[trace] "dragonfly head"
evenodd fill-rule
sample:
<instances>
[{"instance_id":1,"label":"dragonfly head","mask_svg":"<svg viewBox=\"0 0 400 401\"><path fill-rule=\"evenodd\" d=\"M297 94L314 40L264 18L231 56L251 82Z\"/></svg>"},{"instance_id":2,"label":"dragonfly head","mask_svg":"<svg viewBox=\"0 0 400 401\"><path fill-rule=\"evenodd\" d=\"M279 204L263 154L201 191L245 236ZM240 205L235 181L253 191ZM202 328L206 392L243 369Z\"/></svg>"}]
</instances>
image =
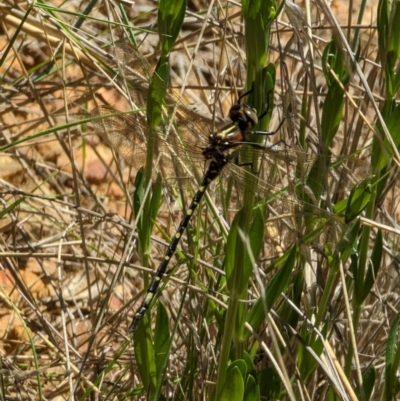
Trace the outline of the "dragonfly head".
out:
<instances>
[{"instance_id":1,"label":"dragonfly head","mask_svg":"<svg viewBox=\"0 0 400 401\"><path fill-rule=\"evenodd\" d=\"M252 107L248 105L244 104L236 104L231 107L229 112L229 116L232 121L238 126L240 130L247 131L251 131L255 126L258 122L257 111Z\"/></svg>"}]
</instances>

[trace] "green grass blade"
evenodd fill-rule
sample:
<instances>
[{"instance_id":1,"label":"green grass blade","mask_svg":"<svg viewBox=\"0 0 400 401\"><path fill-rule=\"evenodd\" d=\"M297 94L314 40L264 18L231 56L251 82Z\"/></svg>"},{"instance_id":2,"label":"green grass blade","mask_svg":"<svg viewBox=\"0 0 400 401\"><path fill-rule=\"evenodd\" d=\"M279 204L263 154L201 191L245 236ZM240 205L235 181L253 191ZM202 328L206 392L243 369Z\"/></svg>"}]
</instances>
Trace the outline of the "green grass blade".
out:
<instances>
[{"instance_id":1,"label":"green grass blade","mask_svg":"<svg viewBox=\"0 0 400 401\"><path fill-rule=\"evenodd\" d=\"M382 261L383 249L383 242L382 231L378 229L376 236L371 256L370 264L368 266L364 283L363 289L363 293L358 295L362 296L358 299L359 303L365 302L364 301L369 294L372 288L376 281L381 265ZM358 296L357 292L355 295Z\"/></svg>"},{"instance_id":2,"label":"green grass blade","mask_svg":"<svg viewBox=\"0 0 400 401\"><path fill-rule=\"evenodd\" d=\"M400 384L397 373L399 368L400 358L400 350L398 338L398 331L400 316L398 313L392 323L387 342L386 348L385 367L385 401L391 401L395 399L400 390Z\"/></svg>"},{"instance_id":3,"label":"green grass blade","mask_svg":"<svg viewBox=\"0 0 400 401\"><path fill-rule=\"evenodd\" d=\"M278 269L277 273L273 276L266 286L263 296L258 299L256 303L252 308L248 316L247 321L252 327L254 331L258 330L264 320L266 315L273 306L275 302L286 289L290 281L290 277L295 266L298 255L298 250L297 246L293 246L292 249L274 263L271 267L272 268L276 266Z\"/></svg>"},{"instance_id":4,"label":"green grass blade","mask_svg":"<svg viewBox=\"0 0 400 401\"><path fill-rule=\"evenodd\" d=\"M354 220L358 216L363 212L368 205L371 200L372 188L371 190L370 177L369 179L364 180L353 188L347 201L345 213L345 222L347 223Z\"/></svg>"},{"instance_id":5,"label":"green grass blade","mask_svg":"<svg viewBox=\"0 0 400 401\"><path fill-rule=\"evenodd\" d=\"M186 8L186 0L160 0L158 12L158 26L161 43L161 58L163 59L169 55L181 29L185 14Z\"/></svg>"},{"instance_id":6,"label":"green grass blade","mask_svg":"<svg viewBox=\"0 0 400 401\"><path fill-rule=\"evenodd\" d=\"M324 154L328 154L329 150L332 145L332 142L338 130L340 122L342 118L344 103L343 91L342 86L346 86L348 80L348 76L345 71L340 51L338 50L334 41L331 41L324 50L323 55L323 66L326 80L328 84L328 92L325 100L321 118L321 129L322 149ZM340 79L340 83L335 80ZM334 73L337 78L333 77Z\"/></svg>"},{"instance_id":7,"label":"green grass blade","mask_svg":"<svg viewBox=\"0 0 400 401\"><path fill-rule=\"evenodd\" d=\"M372 392L376 383L376 370L374 367L370 367L363 375L363 393L366 401L367 400L371 400ZM358 399L361 400L361 394L360 389L358 386L355 390Z\"/></svg>"},{"instance_id":8,"label":"green grass blade","mask_svg":"<svg viewBox=\"0 0 400 401\"><path fill-rule=\"evenodd\" d=\"M133 337L135 346L134 350L135 352L135 357L139 373L144 387L150 394L154 393L157 386L157 369L155 359L155 353L154 346L151 340L151 329L148 320L148 316L145 316L143 320L143 324L140 324L135 332Z\"/></svg>"},{"instance_id":9,"label":"green grass blade","mask_svg":"<svg viewBox=\"0 0 400 401\"><path fill-rule=\"evenodd\" d=\"M156 365L158 377L158 382L162 381L163 376L161 376L162 372L162 368L165 363L165 359L168 359L169 355L169 345L170 340L169 329L169 319L167 311L163 303L159 301L157 304L157 312L156 327L154 333L154 348L156 360Z\"/></svg>"}]
</instances>

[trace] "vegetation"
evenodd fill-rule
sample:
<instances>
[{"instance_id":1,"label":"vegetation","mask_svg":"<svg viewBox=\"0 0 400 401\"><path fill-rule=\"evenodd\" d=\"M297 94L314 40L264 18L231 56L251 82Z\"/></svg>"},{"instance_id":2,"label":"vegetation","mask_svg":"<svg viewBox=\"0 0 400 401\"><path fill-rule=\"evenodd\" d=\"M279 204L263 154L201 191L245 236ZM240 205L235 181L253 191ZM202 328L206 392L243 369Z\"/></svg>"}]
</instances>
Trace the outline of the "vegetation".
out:
<instances>
[{"instance_id":1,"label":"vegetation","mask_svg":"<svg viewBox=\"0 0 400 401\"><path fill-rule=\"evenodd\" d=\"M352 9L346 2L303 4L270 1L211 2L162 1L155 3L62 2L8 3L0 5L1 25L0 69L1 89L0 196L1 267L1 346L0 399L203 400L395 400L400 392L398 332L399 286L397 243L399 233L398 180L400 135L398 102L400 41L398 2L383 0L371 7L363 0ZM205 172L200 141L190 130L197 127L206 142L210 132L221 127L238 99L255 107L261 117L255 135L247 134L255 146L243 146L236 161L211 185L183 237L153 306L133 335L127 329L154 273ZM100 104L126 113L137 139L130 154L113 153L105 137L97 134L94 110ZM185 103L191 108L172 110L177 122L172 130L164 110ZM130 76L130 71L153 74L150 86ZM134 58L136 48L147 60ZM110 119L119 114L110 108ZM146 70L147 61L156 72Z\"/></svg>"}]
</instances>

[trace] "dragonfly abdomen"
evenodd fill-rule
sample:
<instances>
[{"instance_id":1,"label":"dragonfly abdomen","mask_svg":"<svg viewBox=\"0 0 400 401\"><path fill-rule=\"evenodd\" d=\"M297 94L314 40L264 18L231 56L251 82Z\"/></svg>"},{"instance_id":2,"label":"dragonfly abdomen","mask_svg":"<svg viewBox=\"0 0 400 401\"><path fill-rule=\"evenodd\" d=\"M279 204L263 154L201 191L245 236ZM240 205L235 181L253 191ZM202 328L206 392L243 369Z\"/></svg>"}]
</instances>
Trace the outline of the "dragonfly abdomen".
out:
<instances>
[{"instance_id":1,"label":"dragonfly abdomen","mask_svg":"<svg viewBox=\"0 0 400 401\"><path fill-rule=\"evenodd\" d=\"M193 198L191 203L185 215L182 219L176 232L168 248L163 260L160 264L152 281L149 286L145 297L137 311L129 328L130 333L131 332L135 331L152 303L157 293L161 281L167 270L170 260L175 253L182 236L188 225L195 211L210 183L218 177L227 161L224 159L220 161L212 160L205 174L201 184Z\"/></svg>"}]
</instances>

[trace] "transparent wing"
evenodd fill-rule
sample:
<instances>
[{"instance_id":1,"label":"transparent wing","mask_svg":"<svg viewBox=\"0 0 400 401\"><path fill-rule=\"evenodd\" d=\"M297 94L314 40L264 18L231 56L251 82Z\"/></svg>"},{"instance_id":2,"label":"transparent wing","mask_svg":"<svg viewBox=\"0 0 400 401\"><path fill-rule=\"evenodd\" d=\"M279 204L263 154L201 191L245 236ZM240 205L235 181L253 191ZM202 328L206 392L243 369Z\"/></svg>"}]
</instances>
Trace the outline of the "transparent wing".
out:
<instances>
[{"instance_id":1,"label":"transparent wing","mask_svg":"<svg viewBox=\"0 0 400 401\"><path fill-rule=\"evenodd\" d=\"M155 146L154 153L155 156L154 161L154 179L157 172L161 172L166 182L170 185L178 178L181 182L186 178L190 177L193 181L193 169L203 169L204 162L204 158L202 154L202 147L190 143L178 136L176 130L171 129L168 135L161 130L157 131L150 129L145 122L142 116L137 113L133 114L122 113L108 106L98 106L91 113L92 122L95 129L105 142L110 147L125 160L125 162L137 170L145 166L148 142L153 142ZM201 173L199 173L197 179L199 181Z\"/></svg>"},{"instance_id":2,"label":"transparent wing","mask_svg":"<svg viewBox=\"0 0 400 401\"><path fill-rule=\"evenodd\" d=\"M258 199L258 204L264 206L268 215L267 226L280 227L272 231L284 239L286 244L296 241L317 242L326 242L326 236L335 244L340 234L346 227L344 220L332 212L332 207L337 201L346 197L355 184L370 175L370 166L362 160L352 157L330 157L329 160L281 145L267 145L258 151L259 156L258 171L251 171L253 166L248 167L246 172L239 164L229 164L225 173L231 176L240 177L245 181L249 179L256 182L253 187ZM327 179L320 181L315 179L321 175L313 173L323 168L326 170L323 175ZM243 192L243 188L238 188L236 197L238 200Z\"/></svg>"},{"instance_id":3,"label":"transparent wing","mask_svg":"<svg viewBox=\"0 0 400 401\"><path fill-rule=\"evenodd\" d=\"M331 158L325 161L319 157L281 144L266 144L262 146L246 142L241 147L245 148L245 152L234 152L223 174L234 178L236 182L249 180L257 182L254 190L261 204L265 205L270 214L270 218L278 222L283 232L295 239L303 234L305 225L315 231L316 222L324 224L329 221L338 226L344 224L329 211L330 200L335 196L341 196L370 170L363 163L354 158ZM193 177L193 166L203 172L205 162L202 151L209 142L210 129L184 102L180 97L168 91L165 102L166 117L164 130L151 130L139 115L135 116L119 112L103 105L92 111L92 121L97 131L105 141L110 146L129 164L137 169L144 165L148 140L155 142L159 162L157 171L161 171L167 184L173 177L181 182L186 177ZM125 79L131 87L133 97L139 106L145 106L153 69L137 50L125 42L120 42L115 51L119 66ZM313 173L319 169L326 169L323 182L317 178L321 176ZM244 188L238 188L236 199L240 199ZM222 190L228 181L223 178L220 181ZM157 81L161 91L165 91L164 83ZM170 126L169 120L173 114L175 123ZM196 173L197 183L201 180L201 173ZM242 153L247 155L248 159L242 159ZM167 133L166 126L171 128ZM249 166L249 158L253 162Z\"/></svg>"},{"instance_id":4,"label":"transparent wing","mask_svg":"<svg viewBox=\"0 0 400 401\"><path fill-rule=\"evenodd\" d=\"M137 105L141 107L147 105L147 98L149 87L154 71L154 67L144 58L140 52L129 43L122 40L115 46L115 54L119 68L127 83L130 88L130 94ZM170 117L174 114L174 123L178 130L185 135L185 140L195 145L204 145L208 142L207 136L210 131L209 123L212 119L205 119L201 117L186 104L184 100L170 89L167 84L161 80L154 80L159 88L160 93L166 93L165 99L166 121L169 121Z\"/></svg>"}]
</instances>

